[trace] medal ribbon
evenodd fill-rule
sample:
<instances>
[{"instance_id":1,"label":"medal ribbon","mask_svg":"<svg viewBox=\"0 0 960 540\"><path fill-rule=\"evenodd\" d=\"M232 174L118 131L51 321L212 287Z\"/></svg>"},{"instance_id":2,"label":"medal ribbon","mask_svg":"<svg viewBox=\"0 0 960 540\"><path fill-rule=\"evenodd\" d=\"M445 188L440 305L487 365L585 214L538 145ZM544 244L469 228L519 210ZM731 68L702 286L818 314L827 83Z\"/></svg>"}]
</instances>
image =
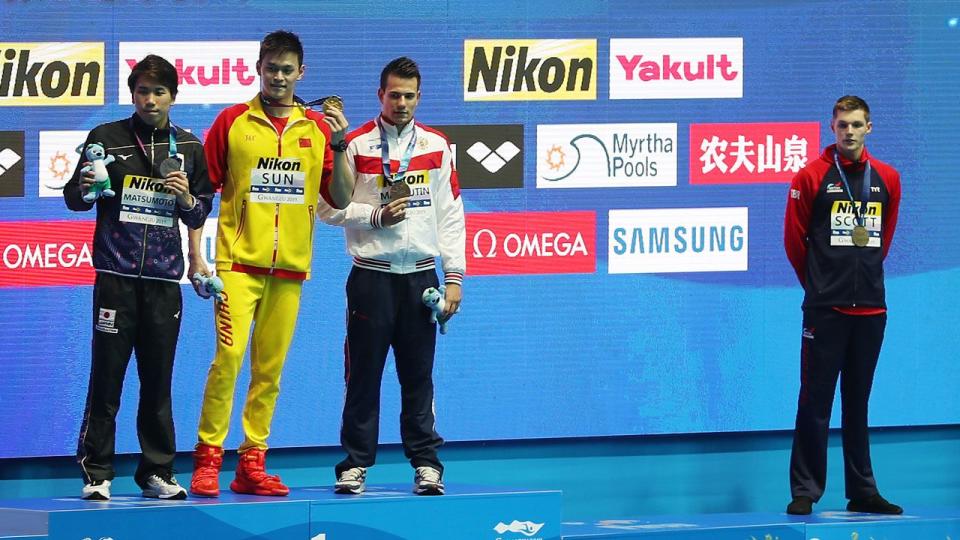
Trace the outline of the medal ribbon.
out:
<instances>
[{"instance_id":1,"label":"medal ribbon","mask_svg":"<svg viewBox=\"0 0 960 540\"><path fill-rule=\"evenodd\" d=\"M410 141L401 158L398 171L395 175L391 173L391 164L389 152L389 145L386 133L379 116L377 122L379 130L381 146L381 158L385 181L391 185L398 181L393 178L399 178L407 171L415 148L416 138L415 125L411 126L412 131ZM398 128L398 143L399 141L400 133Z\"/></svg>"},{"instance_id":2,"label":"medal ribbon","mask_svg":"<svg viewBox=\"0 0 960 540\"><path fill-rule=\"evenodd\" d=\"M868 201L869 201L871 182L871 167L869 161L866 162L864 173L862 194L859 206L855 199L845 174L840 164L838 152L834 151L834 161L841 178L843 184L854 208L856 222L858 226L864 227Z\"/></svg>"},{"instance_id":3,"label":"medal ribbon","mask_svg":"<svg viewBox=\"0 0 960 540\"><path fill-rule=\"evenodd\" d=\"M273 107L280 108L285 107L289 108L296 107L310 108L321 104L332 96L328 96L310 101L306 101L298 96L294 95L292 104L284 104L271 99L261 94L260 97L262 104L268 107Z\"/></svg>"},{"instance_id":4,"label":"medal ribbon","mask_svg":"<svg viewBox=\"0 0 960 540\"><path fill-rule=\"evenodd\" d=\"M169 138L168 153L168 157L177 158L176 128L172 121L168 121L169 126L168 133ZM147 153L145 146L138 134L134 124L133 118L131 116L130 123L130 128L134 135L137 143L142 152L149 162L152 161L152 156ZM151 162L151 168L154 166Z\"/></svg>"}]
</instances>

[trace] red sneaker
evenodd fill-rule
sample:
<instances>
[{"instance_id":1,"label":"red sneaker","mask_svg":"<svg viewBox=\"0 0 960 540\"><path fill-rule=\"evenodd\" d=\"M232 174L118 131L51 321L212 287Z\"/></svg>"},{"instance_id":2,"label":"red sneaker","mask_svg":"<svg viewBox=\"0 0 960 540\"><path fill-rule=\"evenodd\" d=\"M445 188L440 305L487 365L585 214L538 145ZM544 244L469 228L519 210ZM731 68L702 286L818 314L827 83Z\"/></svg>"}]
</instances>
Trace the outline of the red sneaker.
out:
<instances>
[{"instance_id":1,"label":"red sneaker","mask_svg":"<svg viewBox=\"0 0 960 540\"><path fill-rule=\"evenodd\" d=\"M257 448L252 448L240 454L236 472L236 476L230 485L230 489L237 493L271 496L285 496L289 494L289 488L283 484L279 476L266 474L265 469L265 450Z\"/></svg>"},{"instance_id":2,"label":"red sneaker","mask_svg":"<svg viewBox=\"0 0 960 540\"><path fill-rule=\"evenodd\" d=\"M190 485L190 492L195 495L205 497L217 497L219 493L219 473L221 469L223 460L223 448L198 443L193 454L194 462L194 468Z\"/></svg>"}]
</instances>

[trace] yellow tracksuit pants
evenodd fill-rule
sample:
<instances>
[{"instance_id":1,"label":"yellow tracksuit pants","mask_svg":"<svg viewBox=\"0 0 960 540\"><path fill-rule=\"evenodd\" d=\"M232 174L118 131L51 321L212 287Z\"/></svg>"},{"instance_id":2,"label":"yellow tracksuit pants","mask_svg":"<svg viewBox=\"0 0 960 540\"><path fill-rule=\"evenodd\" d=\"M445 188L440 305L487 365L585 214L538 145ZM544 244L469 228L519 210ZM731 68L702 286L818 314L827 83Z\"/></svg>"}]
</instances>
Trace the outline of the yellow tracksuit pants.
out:
<instances>
[{"instance_id":1,"label":"yellow tracksuit pants","mask_svg":"<svg viewBox=\"0 0 960 540\"><path fill-rule=\"evenodd\" d=\"M265 275L257 275L231 271L222 271L218 273L224 284L224 301L215 305L215 320L217 339L215 357L208 373L198 431L199 442L212 446L222 447L229 428L236 382L249 340L251 345L250 354L251 378L243 410L242 421L245 438L239 449L240 453L253 447L265 449L278 394L281 373L294 332L299 309L302 281ZM250 340L251 324L254 331Z\"/></svg>"}]
</instances>

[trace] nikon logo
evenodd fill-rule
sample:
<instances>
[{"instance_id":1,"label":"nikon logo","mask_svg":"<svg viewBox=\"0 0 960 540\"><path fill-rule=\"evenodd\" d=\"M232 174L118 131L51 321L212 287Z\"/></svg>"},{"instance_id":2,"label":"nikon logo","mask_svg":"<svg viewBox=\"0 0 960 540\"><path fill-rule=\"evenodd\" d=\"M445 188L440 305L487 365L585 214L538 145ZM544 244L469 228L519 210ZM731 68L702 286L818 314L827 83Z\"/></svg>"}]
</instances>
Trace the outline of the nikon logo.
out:
<instances>
[{"instance_id":1,"label":"nikon logo","mask_svg":"<svg viewBox=\"0 0 960 540\"><path fill-rule=\"evenodd\" d=\"M571 40L464 40L464 101L572 100L596 100L596 81L597 51L596 40L583 39Z\"/></svg>"},{"instance_id":2,"label":"nikon logo","mask_svg":"<svg viewBox=\"0 0 960 540\"><path fill-rule=\"evenodd\" d=\"M0 43L0 106L45 106L100 105L104 104L104 43Z\"/></svg>"}]
</instances>

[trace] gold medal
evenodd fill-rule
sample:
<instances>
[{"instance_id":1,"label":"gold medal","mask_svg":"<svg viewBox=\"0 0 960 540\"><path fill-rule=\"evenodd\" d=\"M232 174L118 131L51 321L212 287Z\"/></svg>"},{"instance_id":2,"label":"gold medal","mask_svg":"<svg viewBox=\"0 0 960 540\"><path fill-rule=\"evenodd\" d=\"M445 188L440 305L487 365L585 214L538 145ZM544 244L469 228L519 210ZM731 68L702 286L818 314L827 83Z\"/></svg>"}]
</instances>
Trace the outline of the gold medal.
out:
<instances>
[{"instance_id":1,"label":"gold medal","mask_svg":"<svg viewBox=\"0 0 960 540\"><path fill-rule=\"evenodd\" d=\"M409 197L411 194L411 190L409 186L401 179L391 185L389 189L389 197L391 201L394 201L401 198L405 197Z\"/></svg>"},{"instance_id":2,"label":"gold medal","mask_svg":"<svg viewBox=\"0 0 960 540\"><path fill-rule=\"evenodd\" d=\"M864 247L868 245L869 239L869 234L865 226L857 225L852 229L852 240L854 245L858 247Z\"/></svg>"},{"instance_id":3,"label":"gold medal","mask_svg":"<svg viewBox=\"0 0 960 540\"><path fill-rule=\"evenodd\" d=\"M336 109L342 112L344 104L342 98L336 95L333 95L325 98L324 99L321 104L322 110L324 114L329 114L332 109Z\"/></svg>"}]
</instances>

